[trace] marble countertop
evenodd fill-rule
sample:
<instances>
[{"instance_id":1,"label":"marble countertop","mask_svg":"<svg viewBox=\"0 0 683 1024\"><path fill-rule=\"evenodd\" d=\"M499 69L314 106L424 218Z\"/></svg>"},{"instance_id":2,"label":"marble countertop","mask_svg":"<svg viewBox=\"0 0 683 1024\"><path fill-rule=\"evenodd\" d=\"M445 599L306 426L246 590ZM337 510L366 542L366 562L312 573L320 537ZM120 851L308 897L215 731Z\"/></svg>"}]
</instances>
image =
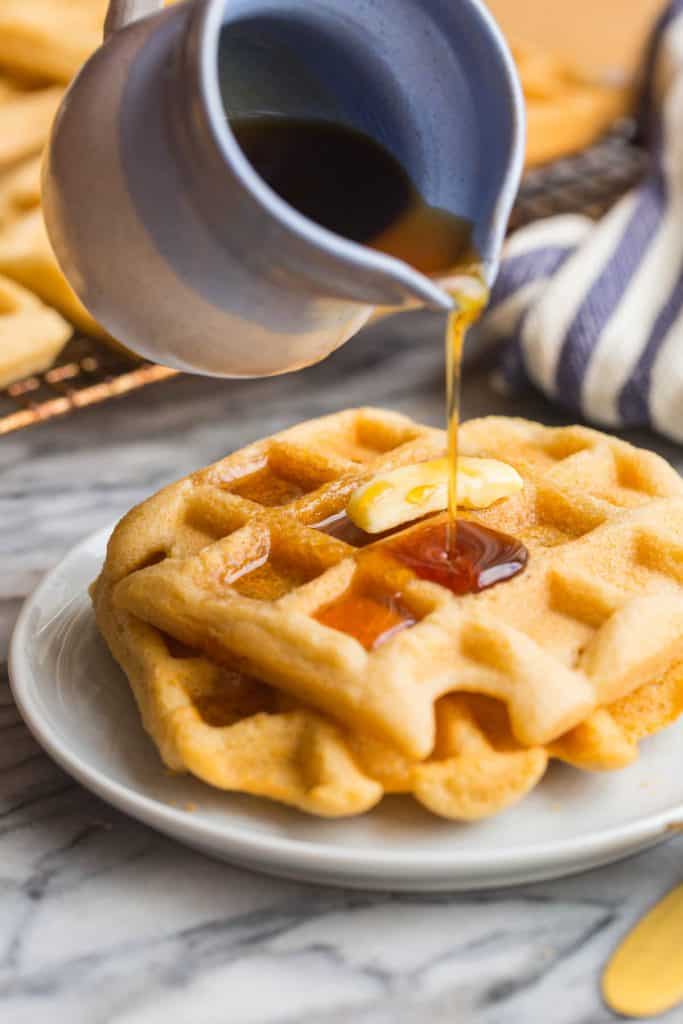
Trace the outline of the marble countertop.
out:
<instances>
[{"instance_id":1,"label":"marble countertop","mask_svg":"<svg viewBox=\"0 0 683 1024\"><path fill-rule=\"evenodd\" d=\"M457 1024L598 1024L616 1019L601 1005L598 989L599 970L612 946L645 907L683 877L682 840L674 840L634 859L569 879L515 889L463 895L405 896L326 889L249 874L196 854L110 809L60 771L32 740L13 706L4 663L11 629L24 596L78 539L122 515L132 504L164 484L246 442L302 419L358 403L384 404L439 425L443 414L443 369L439 325L433 318L412 316L377 324L320 367L270 381L240 383L178 378L114 402L0 439L0 860L0 1021L4 1024L186 1024ZM465 377L464 415L503 411L560 423L562 415L534 394L513 401L495 394L487 384L488 367L473 365ZM683 451L659 441L658 450L683 466ZM655 439L642 434L635 441L655 446Z\"/></svg>"}]
</instances>

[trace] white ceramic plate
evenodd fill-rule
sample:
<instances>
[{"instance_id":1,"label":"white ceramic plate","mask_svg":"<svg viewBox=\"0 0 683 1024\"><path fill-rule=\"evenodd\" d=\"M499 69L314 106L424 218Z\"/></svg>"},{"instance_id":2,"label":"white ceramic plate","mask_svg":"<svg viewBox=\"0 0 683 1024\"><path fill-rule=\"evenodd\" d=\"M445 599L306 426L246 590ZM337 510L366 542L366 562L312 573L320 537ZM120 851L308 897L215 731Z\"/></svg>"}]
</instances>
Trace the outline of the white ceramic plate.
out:
<instances>
[{"instance_id":1,"label":"white ceramic plate","mask_svg":"<svg viewBox=\"0 0 683 1024\"><path fill-rule=\"evenodd\" d=\"M436 819L408 798L387 797L378 808L359 818L334 822L314 819L263 800L220 792L188 776L171 776L163 768L155 749L144 733L126 680L98 635L86 590L102 564L108 532L102 530L79 545L49 574L23 607L12 641L10 669L16 703L36 738L63 768L105 800L151 826L209 854L248 867L290 877L349 886L413 890L470 889L520 883L572 873L615 860L662 840L683 816L683 722L644 743L640 761L619 773L592 775L554 764L540 786L521 803L494 819L474 825L460 825Z\"/></svg>"}]
</instances>

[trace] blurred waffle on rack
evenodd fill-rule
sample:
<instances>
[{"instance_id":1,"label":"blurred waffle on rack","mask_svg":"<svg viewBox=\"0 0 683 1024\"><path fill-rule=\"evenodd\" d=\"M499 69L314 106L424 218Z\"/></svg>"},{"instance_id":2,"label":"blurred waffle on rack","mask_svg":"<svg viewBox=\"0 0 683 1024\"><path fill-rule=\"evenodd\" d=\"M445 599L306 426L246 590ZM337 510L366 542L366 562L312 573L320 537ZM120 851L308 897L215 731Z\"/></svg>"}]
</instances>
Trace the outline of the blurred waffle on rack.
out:
<instances>
[{"instance_id":1,"label":"blurred waffle on rack","mask_svg":"<svg viewBox=\"0 0 683 1024\"><path fill-rule=\"evenodd\" d=\"M48 241L40 205L40 176L41 154L66 85L98 42L105 6L104 0L4 0L0 4L0 297L0 329L5 337L0 353L0 382L4 385L48 369L76 326L94 336L102 332L81 304L59 268Z\"/></svg>"},{"instance_id":2,"label":"blurred waffle on rack","mask_svg":"<svg viewBox=\"0 0 683 1024\"><path fill-rule=\"evenodd\" d=\"M618 119L627 115L633 106L633 89L630 82L615 82L585 72L572 62L529 45L517 45L512 48L520 77L526 105L527 127L526 167L535 167L589 146L602 136Z\"/></svg>"},{"instance_id":3,"label":"blurred waffle on rack","mask_svg":"<svg viewBox=\"0 0 683 1024\"><path fill-rule=\"evenodd\" d=\"M618 0L575 0L570 4L549 3L545 0L488 0L488 5L510 42L519 70L527 108L527 167L534 167L578 151L596 142L617 119L631 112L639 74L648 38L657 15L665 8L666 0L639 0L629 3Z\"/></svg>"},{"instance_id":4,"label":"blurred waffle on rack","mask_svg":"<svg viewBox=\"0 0 683 1024\"><path fill-rule=\"evenodd\" d=\"M146 363L94 339L107 340L107 336L88 313L62 274L49 243L40 206L41 155L66 85L100 41L107 0L0 0L0 389L0 434L111 396L169 375L172 371Z\"/></svg>"}]
</instances>

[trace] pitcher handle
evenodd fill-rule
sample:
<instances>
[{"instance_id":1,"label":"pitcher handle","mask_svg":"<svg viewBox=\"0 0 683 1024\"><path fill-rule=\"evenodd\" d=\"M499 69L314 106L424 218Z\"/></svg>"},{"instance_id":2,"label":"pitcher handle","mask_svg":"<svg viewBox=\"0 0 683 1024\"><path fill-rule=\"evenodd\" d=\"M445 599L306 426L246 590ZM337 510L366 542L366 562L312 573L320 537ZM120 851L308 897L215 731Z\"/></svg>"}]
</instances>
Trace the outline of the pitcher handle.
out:
<instances>
[{"instance_id":1,"label":"pitcher handle","mask_svg":"<svg viewBox=\"0 0 683 1024\"><path fill-rule=\"evenodd\" d=\"M104 26L104 38L105 38L127 25L162 9L164 5L164 0L110 0Z\"/></svg>"}]
</instances>

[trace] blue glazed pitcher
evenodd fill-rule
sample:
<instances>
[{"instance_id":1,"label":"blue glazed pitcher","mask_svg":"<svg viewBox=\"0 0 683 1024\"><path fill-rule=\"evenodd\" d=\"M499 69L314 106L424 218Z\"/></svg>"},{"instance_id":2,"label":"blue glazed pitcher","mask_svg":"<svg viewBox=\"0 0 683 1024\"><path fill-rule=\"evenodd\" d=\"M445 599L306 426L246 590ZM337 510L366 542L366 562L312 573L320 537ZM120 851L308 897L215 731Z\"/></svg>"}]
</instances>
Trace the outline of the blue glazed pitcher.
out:
<instances>
[{"instance_id":1,"label":"blue glazed pitcher","mask_svg":"<svg viewBox=\"0 0 683 1024\"><path fill-rule=\"evenodd\" d=\"M272 109L289 116L323 118L368 133L400 161L427 202L473 221L474 239L490 282L495 275L504 231L519 180L523 156L523 104L512 59L496 25L479 0L192 0L164 10L161 0L111 0L104 42L71 85L55 123L44 171L44 209L50 237L67 278L90 311L114 337L150 359L189 371L230 377L263 376L290 371L322 359L359 330L377 307L449 309L452 300L438 284L399 260L343 238L309 220L281 199L254 171L231 133L229 118Z\"/></svg>"}]
</instances>

